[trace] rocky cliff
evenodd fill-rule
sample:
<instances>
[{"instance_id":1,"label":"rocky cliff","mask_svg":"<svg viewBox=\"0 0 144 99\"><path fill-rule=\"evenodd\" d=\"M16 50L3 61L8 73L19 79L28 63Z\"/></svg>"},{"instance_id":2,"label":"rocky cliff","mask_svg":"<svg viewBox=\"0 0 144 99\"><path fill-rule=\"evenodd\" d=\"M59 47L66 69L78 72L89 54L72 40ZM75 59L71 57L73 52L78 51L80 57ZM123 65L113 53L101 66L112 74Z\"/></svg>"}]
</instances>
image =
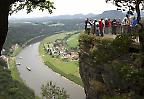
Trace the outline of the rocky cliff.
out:
<instances>
[{"instance_id":1,"label":"rocky cliff","mask_svg":"<svg viewBox=\"0 0 144 99\"><path fill-rule=\"evenodd\" d=\"M80 62L80 74L83 82L86 95L86 99L136 99L137 95L139 99L144 99L138 96L142 96L144 85L138 81L142 81L141 77L144 76L143 69L136 68L140 65L140 57L141 57L139 52L131 52L130 49L130 45L132 45L132 40L130 36L123 35L117 36L115 40L113 37L114 36L99 37L91 35L83 34L82 33L79 40L80 44L80 54L79 52L80 59L79 64Z\"/></svg>"}]
</instances>

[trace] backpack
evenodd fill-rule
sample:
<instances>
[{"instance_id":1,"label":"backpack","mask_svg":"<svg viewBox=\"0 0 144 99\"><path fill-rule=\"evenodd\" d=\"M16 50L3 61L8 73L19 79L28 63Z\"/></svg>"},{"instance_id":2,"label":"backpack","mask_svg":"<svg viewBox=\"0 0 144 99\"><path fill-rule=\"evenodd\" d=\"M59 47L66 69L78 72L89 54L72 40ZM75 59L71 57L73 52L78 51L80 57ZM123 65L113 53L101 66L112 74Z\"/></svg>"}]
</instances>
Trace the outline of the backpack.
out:
<instances>
[{"instance_id":1,"label":"backpack","mask_svg":"<svg viewBox=\"0 0 144 99\"><path fill-rule=\"evenodd\" d=\"M109 24L108 20L105 20L105 26L108 27L109 25Z\"/></svg>"}]
</instances>

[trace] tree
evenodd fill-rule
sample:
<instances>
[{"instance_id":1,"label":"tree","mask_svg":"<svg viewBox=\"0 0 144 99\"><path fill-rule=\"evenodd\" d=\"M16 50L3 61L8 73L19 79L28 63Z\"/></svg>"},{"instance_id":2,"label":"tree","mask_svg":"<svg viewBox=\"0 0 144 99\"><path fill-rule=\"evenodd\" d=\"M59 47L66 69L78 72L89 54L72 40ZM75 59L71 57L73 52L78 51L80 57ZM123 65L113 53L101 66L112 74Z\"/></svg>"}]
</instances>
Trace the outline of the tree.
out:
<instances>
[{"instance_id":1,"label":"tree","mask_svg":"<svg viewBox=\"0 0 144 99\"><path fill-rule=\"evenodd\" d=\"M42 88L42 97L44 98L45 97L47 99L65 99L69 98L69 97L64 89L61 89L54 84L53 85L52 81L48 82L46 85L42 85L41 90Z\"/></svg>"},{"instance_id":2,"label":"tree","mask_svg":"<svg viewBox=\"0 0 144 99\"><path fill-rule=\"evenodd\" d=\"M27 12L28 13L32 12L34 8L35 9L38 9L42 11L46 10L44 9L49 10L47 11L51 14L53 9L55 9L55 7L53 5L54 3L48 0L0 0L0 55L1 57L1 53L4 43L5 42L8 30L8 18L9 14L11 14L15 12L19 12L18 11L26 8Z\"/></svg>"},{"instance_id":3,"label":"tree","mask_svg":"<svg viewBox=\"0 0 144 99\"><path fill-rule=\"evenodd\" d=\"M127 8L128 9L127 14L133 14L135 10L137 14L137 19L138 23L140 26L140 28L138 32L139 32L138 35L139 33L139 38L141 46L141 51L144 56L144 29L143 31L144 28L142 23L141 22L141 14L140 14L142 9L143 11L144 9L144 0L106 0L106 2L112 1L114 5L115 4L118 8L118 10L123 10L124 12ZM142 58L142 62L141 66L144 67L144 61Z\"/></svg>"},{"instance_id":4,"label":"tree","mask_svg":"<svg viewBox=\"0 0 144 99\"><path fill-rule=\"evenodd\" d=\"M144 10L142 9L144 8L140 9L140 3L143 8L144 4L144 1L142 0L106 0L106 2L113 1L113 5L114 4L118 7L119 11L121 8L124 12L127 8L128 10L128 14L133 14L134 11L136 11L137 15L138 23L139 23L141 18L140 11L140 10ZM123 8L122 9L122 7L123 7Z\"/></svg>"}]
</instances>

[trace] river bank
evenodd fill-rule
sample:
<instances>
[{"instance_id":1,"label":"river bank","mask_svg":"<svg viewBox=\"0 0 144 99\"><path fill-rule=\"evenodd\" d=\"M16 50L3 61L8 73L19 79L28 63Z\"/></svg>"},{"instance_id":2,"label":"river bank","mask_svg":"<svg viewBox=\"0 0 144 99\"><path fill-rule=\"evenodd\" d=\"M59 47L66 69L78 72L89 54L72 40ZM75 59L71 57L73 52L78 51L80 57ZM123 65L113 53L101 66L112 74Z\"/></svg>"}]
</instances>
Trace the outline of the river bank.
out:
<instances>
[{"instance_id":1,"label":"river bank","mask_svg":"<svg viewBox=\"0 0 144 99\"><path fill-rule=\"evenodd\" d=\"M46 84L49 81L53 81L58 86L65 89L70 96L70 99L85 99L85 95L84 90L83 88L75 84L68 80L67 80L60 75L59 75L54 72L49 68L45 65L44 65L42 60L40 56L39 57L39 53L38 46L39 48L39 43L36 43L36 44L29 46L25 48L20 52L16 58L16 61L21 63L22 64L18 67L19 73L20 71L20 76L26 83L29 87L33 89L36 94L37 95L41 97L41 86L42 84ZM26 66L29 66L31 69L31 71L28 71L26 68ZM19 57L22 57L22 59L19 59Z\"/></svg>"}]
</instances>

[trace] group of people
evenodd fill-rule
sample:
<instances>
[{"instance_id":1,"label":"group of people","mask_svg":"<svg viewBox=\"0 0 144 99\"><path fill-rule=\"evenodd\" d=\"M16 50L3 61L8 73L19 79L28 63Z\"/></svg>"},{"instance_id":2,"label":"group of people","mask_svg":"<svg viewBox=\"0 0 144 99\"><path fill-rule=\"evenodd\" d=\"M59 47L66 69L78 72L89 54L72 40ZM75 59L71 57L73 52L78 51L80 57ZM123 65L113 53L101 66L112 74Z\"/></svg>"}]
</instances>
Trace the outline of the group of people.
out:
<instances>
[{"instance_id":1,"label":"group of people","mask_svg":"<svg viewBox=\"0 0 144 99\"><path fill-rule=\"evenodd\" d=\"M85 31L87 34L91 34L99 36L104 36L104 34L108 34L111 33L115 35L119 33L129 33L131 32L131 28L135 26L137 24L137 20L134 16L132 20L129 16L130 15L126 15L126 16L121 22L121 19L112 19L114 20L110 19L106 18L107 19L93 20L92 20L88 18L85 20Z\"/></svg>"}]
</instances>

